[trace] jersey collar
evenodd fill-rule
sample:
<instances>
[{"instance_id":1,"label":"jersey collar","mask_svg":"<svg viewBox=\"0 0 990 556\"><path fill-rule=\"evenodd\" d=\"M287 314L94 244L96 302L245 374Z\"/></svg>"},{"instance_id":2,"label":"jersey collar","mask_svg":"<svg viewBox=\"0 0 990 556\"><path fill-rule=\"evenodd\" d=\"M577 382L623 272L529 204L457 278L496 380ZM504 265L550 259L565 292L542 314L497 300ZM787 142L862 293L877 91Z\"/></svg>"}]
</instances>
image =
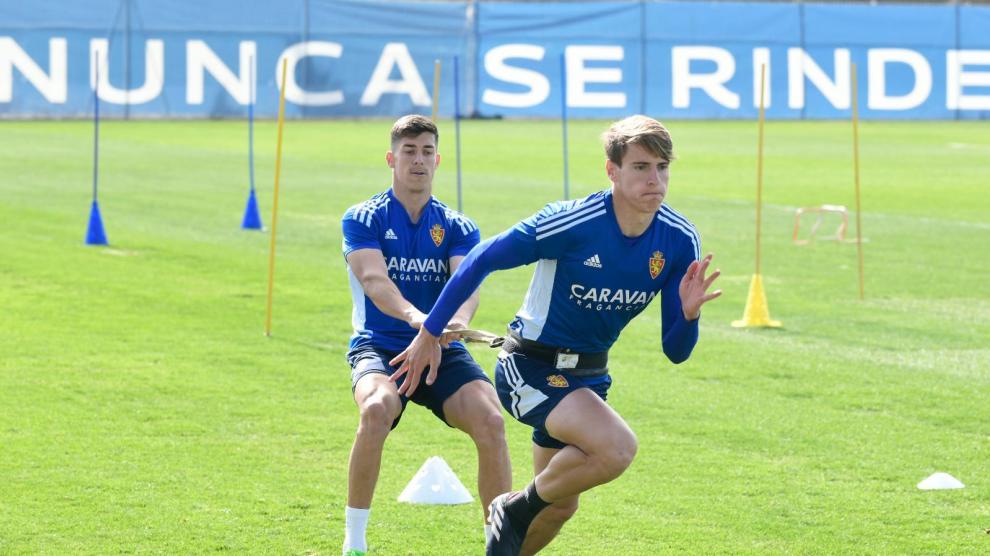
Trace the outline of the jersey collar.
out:
<instances>
[{"instance_id":1,"label":"jersey collar","mask_svg":"<svg viewBox=\"0 0 990 556\"><path fill-rule=\"evenodd\" d=\"M405 207L395 195L391 185L387 190L387 194L391 202L393 202L403 216L406 226L412 228L418 228L421 223L426 219L426 215L435 199L434 195L431 195L424 207L422 213L418 222L413 223L409 214Z\"/></svg>"}]
</instances>

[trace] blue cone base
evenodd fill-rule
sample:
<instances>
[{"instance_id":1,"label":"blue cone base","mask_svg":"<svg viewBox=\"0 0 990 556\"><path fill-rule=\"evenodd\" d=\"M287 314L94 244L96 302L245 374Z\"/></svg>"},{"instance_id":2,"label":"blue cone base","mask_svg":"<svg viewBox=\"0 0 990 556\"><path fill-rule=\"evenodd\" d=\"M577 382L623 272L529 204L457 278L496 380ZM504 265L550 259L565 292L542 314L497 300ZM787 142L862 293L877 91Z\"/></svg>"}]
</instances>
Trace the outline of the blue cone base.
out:
<instances>
[{"instance_id":1,"label":"blue cone base","mask_svg":"<svg viewBox=\"0 0 990 556\"><path fill-rule=\"evenodd\" d=\"M262 224L254 190L252 189L249 196L246 207L241 227L247 230L262 230Z\"/></svg>"},{"instance_id":2,"label":"blue cone base","mask_svg":"<svg viewBox=\"0 0 990 556\"><path fill-rule=\"evenodd\" d=\"M98 204L95 199L92 203L85 244L90 245L108 245L108 244Z\"/></svg>"}]
</instances>

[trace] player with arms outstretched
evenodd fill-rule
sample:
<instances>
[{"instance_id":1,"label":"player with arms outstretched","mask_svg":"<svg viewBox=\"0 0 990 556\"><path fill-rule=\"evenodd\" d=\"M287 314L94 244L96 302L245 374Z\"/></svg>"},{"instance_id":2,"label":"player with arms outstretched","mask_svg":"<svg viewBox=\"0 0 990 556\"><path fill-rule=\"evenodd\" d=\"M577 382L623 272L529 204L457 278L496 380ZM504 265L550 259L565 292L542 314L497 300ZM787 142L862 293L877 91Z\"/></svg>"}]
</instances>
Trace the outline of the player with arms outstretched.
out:
<instances>
[{"instance_id":1,"label":"player with arms outstretched","mask_svg":"<svg viewBox=\"0 0 990 556\"><path fill-rule=\"evenodd\" d=\"M604 402L611 382L608 372L608 351L630 320L645 309L656 296L661 297L662 350L674 364L687 360L697 341L701 305L719 296L721 291L707 292L719 274L717 270L706 276L712 255L701 258L699 234L688 220L665 204L673 150L669 133L660 122L644 116L634 116L614 123L603 136L607 158L605 168L612 187L579 200L553 203L498 236L481 243L470 252L446 286L411 345L390 363L400 366L393 379L403 375L416 382L426 366L434 376L437 368L436 351L441 333L457 309L491 271L537 263L524 303L511 324L496 366L496 387L502 406L518 420L532 427L535 478L523 491L501 494L491 506L492 535L487 544L488 555L533 554L548 544L577 509L580 493L618 478L631 463L637 450L637 439L621 416Z\"/></svg>"}]
</instances>

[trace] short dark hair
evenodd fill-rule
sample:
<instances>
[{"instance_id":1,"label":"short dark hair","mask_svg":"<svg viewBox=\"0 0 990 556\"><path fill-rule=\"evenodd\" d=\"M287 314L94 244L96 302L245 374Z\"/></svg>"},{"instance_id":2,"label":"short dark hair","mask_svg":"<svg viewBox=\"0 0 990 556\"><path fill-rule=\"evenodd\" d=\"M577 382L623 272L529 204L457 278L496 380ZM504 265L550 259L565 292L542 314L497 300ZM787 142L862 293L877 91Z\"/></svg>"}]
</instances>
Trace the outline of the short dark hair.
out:
<instances>
[{"instance_id":1,"label":"short dark hair","mask_svg":"<svg viewBox=\"0 0 990 556\"><path fill-rule=\"evenodd\" d=\"M611 162L621 167L622 159L628 149L628 145L635 144L660 157L669 162L674 159L672 140L668 130L657 120L641 115L635 115L613 123L602 136L606 155Z\"/></svg>"},{"instance_id":2,"label":"short dark hair","mask_svg":"<svg viewBox=\"0 0 990 556\"><path fill-rule=\"evenodd\" d=\"M391 145L393 146L402 138L416 137L423 133L431 133L434 135L437 145L439 144L439 134L436 126L431 119L420 115L407 115L398 119L391 128Z\"/></svg>"}]
</instances>

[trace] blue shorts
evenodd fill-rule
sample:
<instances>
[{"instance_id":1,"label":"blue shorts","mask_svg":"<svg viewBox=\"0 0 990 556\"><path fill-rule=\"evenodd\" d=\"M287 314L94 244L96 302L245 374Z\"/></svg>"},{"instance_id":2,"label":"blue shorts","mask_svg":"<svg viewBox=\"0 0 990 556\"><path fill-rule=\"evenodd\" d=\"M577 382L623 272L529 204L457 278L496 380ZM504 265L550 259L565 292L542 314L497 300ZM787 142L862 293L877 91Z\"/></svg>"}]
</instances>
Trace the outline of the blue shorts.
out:
<instances>
[{"instance_id":1,"label":"blue shorts","mask_svg":"<svg viewBox=\"0 0 990 556\"><path fill-rule=\"evenodd\" d=\"M608 374L595 377L576 377L549 364L529 358L519 353L508 354L503 351L499 354L495 370L495 387L502 405L517 420L530 426L534 429L532 437L534 443L544 448L559 449L568 445L549 435L545 427L546 418L553 409L571 392L580 388L589 388L604 401L612 381Z\"/></svg>"},{"instance_id":2,"label":"blue shorts","mask_svg":"<svg viewBox=\"0 0 990 556\"><path fill-rule=\"evenodd\" d=\"M443 403L465 384L475 380L483 380L491 384L491 381L480 366L463 346L456 346L442 350L441 361L436 379L432 385L427 385L425 381L428 374L425 369L421 376L419 385L413 394L412 401L428 408L439 418L448 424L443 413ZM387 363L401 352L376 349L370 346L354 348L347 355L348 362L351 366L352 392L361 378L368 374L377 373L391 376L397 370ZM403 412L410 398L400 394ZM403 375L396 383L397 387L402 385L408 375ZM392 425L393 429L397 426L402 414L401 412Z\"/></svg>"}]
</instances>

